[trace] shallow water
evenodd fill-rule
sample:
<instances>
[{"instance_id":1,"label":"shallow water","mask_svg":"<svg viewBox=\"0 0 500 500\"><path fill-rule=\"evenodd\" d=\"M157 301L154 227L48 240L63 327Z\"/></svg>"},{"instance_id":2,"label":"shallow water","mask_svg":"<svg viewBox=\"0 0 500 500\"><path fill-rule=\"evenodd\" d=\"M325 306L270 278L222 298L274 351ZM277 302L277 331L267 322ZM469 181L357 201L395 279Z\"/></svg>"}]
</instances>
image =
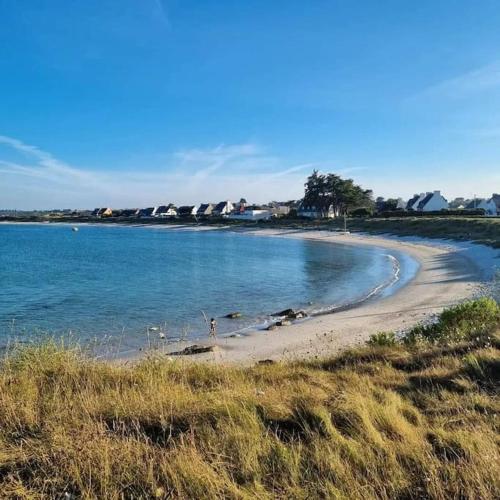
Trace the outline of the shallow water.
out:
<instances>
[{"instance_id":1,"label":"shallow water","mask_svg":"<svg viewBox=\"0 0 500 500\"><path fill-rule=\"evenodd\" d=\"M84 342L95 339L120 345L120 350L133 349L158 340L159 330L164 331L170 340L185 335L191 339L206 336L207 328L203 314L217 318L219 335L241 330L266 322L271 313L290 307L316 311L349 304L363 299L375 291L387 294L404 284L416 271L416 263L404 254L373 247L359 247L294 239L249 235L226 231L186 231L149 227L102 226L80 226L76 233L68 225L0 224L0 346L15 338L28 342L42 334L61 335L71 333L75 338ZM224 314L239 310L244 316L236 320L223 319Z\"/></svg>"}]
</instances>

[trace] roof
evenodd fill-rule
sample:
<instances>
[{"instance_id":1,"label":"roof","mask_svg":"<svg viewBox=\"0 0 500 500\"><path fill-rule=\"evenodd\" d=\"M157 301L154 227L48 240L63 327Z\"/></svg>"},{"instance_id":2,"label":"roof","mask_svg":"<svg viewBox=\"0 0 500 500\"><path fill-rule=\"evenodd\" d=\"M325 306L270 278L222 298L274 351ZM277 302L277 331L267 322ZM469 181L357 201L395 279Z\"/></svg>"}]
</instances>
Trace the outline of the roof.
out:
<instances>
[{"instance_id":1,"label":"roof","mask_svg":"<svg viewBox=\"0 0 500 500\"><path fill-rule=\"evenodd\" d=\"M470 202L466 204L465 208L468 209L474 209L478 207L483 201L487 201L481 198L476 198L475 200L471 200Z\"/></svg>"},{"instance_id":2,"label":"roof","mask_svg":"<svg viewBox=\"0 0 500 500\"><path fill-rule=\"evenodd\" d=\"M421 210L422 209L423 209L428 202L433 198L434 194L435 193L427 193L425 197L418 203L418 205L417 209Z\"/></svg>"},{"instance_id":3,"label":"roof","mask_svg":"<svg viewBox=\"0 0 500 500\"><path fill-rule=\"evenodd\" d=\"M149 207L140 210L139 213L140 216L151 216L155 209L153 208L155 207Z\"/></svg>"},{"instance_id":4,"label":"roof","mask_svg":"<svg viewBox=\"0 0 500 500\"><path fill-rule=\"evenodd\" d=\"M420 195L415 194L408 202L406 206L406 209L412 209L414 205L418 200L420 197Z\"/></svg>"},{"instance_id":5,"label":"roof","mask_svg":"<svg viewBox=\"0 0 500 500\"><path fill-rule=\"evenodd\" d=\"M201 214L207 211L209 209L214 207L209 203L207 204L201 204L197 211L198 214Z\"/></svg>"},{"instance_id":6,"label":"roof","mask_svg":"<svg viewBox=\"0 0 500 500\"><path fill-rule=\"evenodd\" d=\"M194 205L192 206L182 206L177 209L178 213L187 213L191 214L195 207Z\"/></svg>"},{"instance_id":7,"label":"roof","mask_svg":"<svg viewBox=\"0 0 500 500\"><path fill-rule=\"evenodd\" d=\"M170 203L171 204L160 206L158 207L156 211L157 214L161 213L165 213L172 209L176 209L174 205Z\"/></svg>"},{"instance_id":8,"label":"roof","mask_svg":"<svg viewBox=\"0 0 500 500\"><path fill-rule=\"evenodd\" d=\"M228 203L227 201L222 201L224 202L220 202L214 207L214 211L221 211L226 207Z\"/></svg>"},{"instance_id":9,"label":"roof","mask_svg":"<svg viewBox=\"0 0 500 500\"><path fill-rule=\"evenodd\" d=\"M306 205L304 201L302 200L299 205L298 208L299 211L316 211L316 207L311 205Z\"/></svg>"}]
</instances>

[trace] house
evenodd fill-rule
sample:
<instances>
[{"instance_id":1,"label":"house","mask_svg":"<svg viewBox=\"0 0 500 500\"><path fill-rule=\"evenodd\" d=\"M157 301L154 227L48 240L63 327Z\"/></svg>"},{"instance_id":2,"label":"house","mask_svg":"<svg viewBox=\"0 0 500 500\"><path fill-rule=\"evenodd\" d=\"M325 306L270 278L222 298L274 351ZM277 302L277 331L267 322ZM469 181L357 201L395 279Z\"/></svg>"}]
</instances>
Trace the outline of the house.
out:
<instances>
[{"instance_id":1,"label":"house","mask_svg":"<svg viewBox=\"0 0 500 500\"><path fill-rule=\"evenodd\" d=\"M177 216L177 210L176 208L173 204L169 203L171 204L160 206L156 209L156 210L153 215L156 217L173 217Z\"/></svg>"},{"instance_id":2,"label":"house","mask_svg":"<svg viewBox=\"0 0 500 500\"><path fill-rule=\"evenodd\" d=\"M407 202L406 206L406 210L416 210L420 201L422 201L425 197L425 193L420 193L422 194L414 194L412 198Z\"/></svg>"},{"instance_id":3,"label":"house","mask_svg":"<svg viewBox=\"0 0 500 500\"><path fill-rule=\"evenodd\" d=\"M271 201L268 205L272 211L274 216L281 216L288 215L290 211L293 202L287 202Z\"/></svg>"},{"instance_id":4,"label":"house","mask_svg":"<svg viewBox=\"0 0 500 500\"><path fill-rule=\"evenodd\" d=\"M422 212L438 211L448 209L449 206L447 200L441 195L440 191L437 190L433 192L421 193L420 195L416 194L407 202L406 207L407 210L424 211Z\"/></svg>"},{"instance_id":5,"label":"house","mask_svg":"<svg viewBox=\"0 0 500 500\"><path fill-rule=\"evenodd\" d=\"M149 208L140 209L138 213L138 217L145 218L149 217L153 217L157 209L157 207L147 207Z\"/></svg>"},{"instance_id":6,"label":"house","mask_svg":"<svg viewBox=\"0 0 500 500\"><path fill-rule=\"evenodd\" d=\"M332 205L330 205L326 211L317 209L316 207L311 205L307 205L302 201L299 206L297 214L302 217L313 218L334 218L336 215Z\"/></svg>"},{"instance_id":7,"label":"house","mask_svg":"<svg viewBox=\"0 0 500 500\"><path fill-rule=\"evenodd\" d=\"M419 200L416 210L426 212L444 210L448 209L448 202L441 194L439 190L432 192L428 192L423 199Z\"/></svg>"},{"instance_id":8,"label":"house","mask_svg":"<svg viewBox=\"0 0 500 500\"><path fill-rule=\"evenodd\" d=\"M229 219L238 220L247 220L251 221L262 220L267 220L273 216L271 210L261 209L245 209L242 213L237 211L232 213L227 216Z\"/></svg>"},{"instance_id":9,"label":"house","mask_svg":"<svg viewBox=\"0 0 500 500\"><path fill-rule=\"evenodd\" d=\"M289 215L290 211L290 206L278 204L273 204L271 208L271 209L273 216L278 217L283 217Z\"/></svg>"},{"instance_id":10,"label":"house","mask_svg":"<svg viewBox=\"0 0 500 500\"><path fill-rule=\"evenodd\" d=\"M95 208L91 215L99 218L104 217L108 217L113 215L113 212L111 208Z\"/></svg>"},{"instance_id":11,"label":"house","mask_svg":"<svg viewBox=\"0 0 500 500\"><path fill-rule=\"evenodd\" d=\"M467 210L475 210L480 209L484 210L486 216L496 216L498 212L497 206L493 198L487 199L477 198L467 204L465 208Z\"/></svg>"},{"instance_id":12,"label":"house","mask_svg":"<svg viewBox=\"0 0 500 500\"><path fill-rule=\"evenodd\" d=\"M248 204L245 198L241 198L239 202L234 204L233 210L238 213L243 213Z\"/></svg>"},{"instance_id":13,"label":"house","mask_svg":"<svg viewBox=\"0 0 500 500\"><path fill-rule=\"evenodd\" d=\"M197 217L206 217L211 215L214 208L212 204L208 203L209 204L201 204L198 209L196 213Z\"/></svg>"},{"instance_id":14,"label":"house","mask_svg":"<svg viewBox=\"0 0 500 500\"><path fill-rule=\"evenodd\" d=\"M215 216L223 216L227 215L233 211L234 207L234 205L229 201L223 201L219 203L213 208L212 215Z\"/></svg>"},{"instance_id":15,"label":"house","mask_svg":"<svg viewBox=\"0 0 500 500\"><path fill-rule=\"evenodd\" d=\"M195 206L182 206L177 209L177 213L179 217L191 217L196 215L197 213L197 207Z\"/></svg>"}]
</instances>

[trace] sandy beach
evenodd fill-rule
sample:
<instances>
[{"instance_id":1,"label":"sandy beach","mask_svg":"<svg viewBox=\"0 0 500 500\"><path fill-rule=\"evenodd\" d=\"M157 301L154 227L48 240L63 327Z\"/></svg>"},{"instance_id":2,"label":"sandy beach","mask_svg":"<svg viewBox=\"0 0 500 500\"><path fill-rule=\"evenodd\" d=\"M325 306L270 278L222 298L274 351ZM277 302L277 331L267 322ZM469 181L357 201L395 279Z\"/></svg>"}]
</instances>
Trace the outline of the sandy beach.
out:
<instances>
[{"instance_id":1,"label":"sandy beach","mask_svg":"<svg viewBox=\"0 0 500 500\"><path fill-rule=\"evenodd\" d=\"M445 308L479 293L486 283L493 278L495 266L499 263L499 251L479 245L463 244L441 240L431 240L335 233L324 231L269 230L254 231L260 236L291 238L302 238L319 241L358 245L370 245L405 252L418 261L420 267L414 279L390 296L368 300L351 309L315 317L270 331L257 331L234 338L218 338L215 351L203 354L175 357L175 359L200 360L227 364L250 365L262 360L281 360L302 359L326 356L365 342L372 334L382 331L402 331L422 321L428 320ZM198 345L213 345L207 341ZM253 234L252 230L245 230L249 234Z\"/></svg>"}]
</instances>

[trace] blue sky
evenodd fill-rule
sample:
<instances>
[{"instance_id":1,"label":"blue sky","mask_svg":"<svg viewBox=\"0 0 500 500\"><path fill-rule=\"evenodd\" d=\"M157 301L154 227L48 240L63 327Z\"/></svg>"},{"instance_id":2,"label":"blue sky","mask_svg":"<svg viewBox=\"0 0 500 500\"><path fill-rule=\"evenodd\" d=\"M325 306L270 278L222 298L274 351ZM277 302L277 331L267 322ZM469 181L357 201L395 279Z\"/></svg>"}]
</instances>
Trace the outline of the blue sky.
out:
<instances>
[{"instance_id":1,"label":"blue sky","mask_svg":"<svg viewBox=\"0 0 500 500\"><path fill-rule=\"evenodd\" d=\"M245 197L258 202L301 197L305 177L315 168L351 177L378 195L408 197L415 192L441 189L446 197L484 195L500 189L500 5L498 0L345 1L289 1L87 0L83 3L64 0L0 0L0 208L32 208L114 206L139 206L168 202L182 203Z\"/></svg>"}]
</instances>

